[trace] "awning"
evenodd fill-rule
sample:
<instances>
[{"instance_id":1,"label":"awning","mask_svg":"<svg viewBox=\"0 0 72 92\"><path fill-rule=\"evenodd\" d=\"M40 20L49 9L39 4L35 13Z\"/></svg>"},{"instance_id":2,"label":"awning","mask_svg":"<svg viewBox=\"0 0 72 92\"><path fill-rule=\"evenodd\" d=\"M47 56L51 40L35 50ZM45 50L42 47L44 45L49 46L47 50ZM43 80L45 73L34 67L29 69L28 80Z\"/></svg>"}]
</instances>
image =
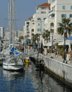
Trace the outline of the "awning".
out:
<instances>
[{"instance_id":1,"label":"awning","mask_svg":"<svg viewBox=\"0 0 72 92\"><path fill-rule=\"evenodd\" d=\"M64 37L61 37L53 41L53 46L55 44L63 41ZM52 42L47 42L49 43L44 44L44 46L52 46Z\"/></svg>"},{"instance_id":2,"label":"awning","mask_svg":"<svg viewBox=\"0 0 72 92\"><path fill-rule=\"evenodd\" d=\"M65 45L67 45L72 44L72 36L71 36L65 40ZM64 41L63 41L58 44L59 45L64 45Z\"/></svg>"},{"instance_id":3,"label":"awning","mask_svg":"<svg viewBox=\"0 0 72 92\"><path fill-rule=\"evenodd\" d=\"M70 36L70 37L65 40L72 40L72 36Z\"/></svg>"},{"instance_id":4,"label":"awning","mask_svg":"<svg viewBox=\"0 0 72 92\"><path fill-rule=\"evenodd\" d=\"M48 42L47 44L44 44L44 46L52 46L52 42ZM53 45L57 43L58 42L53 42Z\"/></svg>"},{"instance_id":5,"label":"awning","mask_svg":"<svg viewBox=\"0 0 72 92\"><path fill-rule=\"evenodd\" d=\"M30 41L30 39L28 39L24 42L26 43Z\"/></svg>"}]
</instances>

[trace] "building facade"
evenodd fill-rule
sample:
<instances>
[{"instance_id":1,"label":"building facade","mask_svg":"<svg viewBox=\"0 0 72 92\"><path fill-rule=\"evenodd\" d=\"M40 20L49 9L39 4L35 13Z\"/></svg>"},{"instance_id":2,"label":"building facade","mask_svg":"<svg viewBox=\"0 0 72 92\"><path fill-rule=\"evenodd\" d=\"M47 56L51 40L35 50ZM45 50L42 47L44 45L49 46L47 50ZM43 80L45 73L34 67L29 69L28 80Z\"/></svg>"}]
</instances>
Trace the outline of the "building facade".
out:
<instances>
[{"instance_id":1,"label":"building facade","mask_svg":"<svg viewBox=\"0 0 72 92\"><path fill-rule=\"evenodd\" d=\"M44 24L45 19L48 17L48 13L50 9L50 4L47 3L45 3L36 7L36 13L33 15L33 17L31 17L31 19L29 18L28 21L25 21L25 26L23 28L24 29L24 38L26 36L27 37L29 36L30 40L33 34L34 35L34 34L42 34L45 31L45 24ZM28 33L30 34L27 36ZM27 24L29 22L29 24ZM28 31L30 31L28 32Z\"/></svg>"},{"instance_id":2,"label":"building facade","mask_svg":"<svg viewBox=\"0 0 72 92\"><path fill-rule=\"evenodd\" d=\"M50 10L48 14L48 17L45 21L46 30L53 31L54 32L53 36L54 40L60 38L61 35L58 34L57 31L58 26L59 27L58 23L60 22L61 23L62 22L62 18L70 18L70 19L72 23L72 1L70 0L48 0L48 3L51 3ZM50 33L50 35L51 35L51 34ZM52 37L50 39L53 37L49 36Z\"/></svg>"},{"instance_id":3,"label":"building facade","mask_svg":"<svg viewBox=\"0 0 72 92\"><path fill-rule=\"evenodd\" d=\"M4 36L4 28L2 27L0 27L0 37L3 38Z\"/></svg>"},{"instance_id":4,"label":"building facade","mask_svg":"<svg viewBox=\"0 0 72 92\"><path fill-rule=\"evenodd\" d=\"M21 35L22 37L24 33L23 31L19 29L18 32L18 39Z\"/></svg>"}]
</instances>

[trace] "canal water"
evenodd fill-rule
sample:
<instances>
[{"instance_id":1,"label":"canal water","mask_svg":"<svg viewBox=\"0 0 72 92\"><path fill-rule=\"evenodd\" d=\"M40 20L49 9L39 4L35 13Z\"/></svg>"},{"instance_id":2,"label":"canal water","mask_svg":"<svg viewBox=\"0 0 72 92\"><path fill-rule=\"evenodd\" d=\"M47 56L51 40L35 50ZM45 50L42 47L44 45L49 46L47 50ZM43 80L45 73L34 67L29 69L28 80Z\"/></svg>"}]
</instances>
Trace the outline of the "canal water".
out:
<instances>
[{"instance_id":1,"label":"canal water","mask_svg":"<svg viewBox=\"0 0 72 92\"><path fill-rule=\"evenodd\" d=\"M59 81L55 79L49 74L45 72L41 71L41 72L37 70L37 69L33 63L31 61L31 65L30 63L28 67L27 63L26 66L25 65L24 70L16 72L17 71L13 72L15 71L7 71L2 69L4 68L0 67L0 92L72 92L72 88L71 90L70 88L66 86L62 83Z\"/></svg>"}]
</instances>

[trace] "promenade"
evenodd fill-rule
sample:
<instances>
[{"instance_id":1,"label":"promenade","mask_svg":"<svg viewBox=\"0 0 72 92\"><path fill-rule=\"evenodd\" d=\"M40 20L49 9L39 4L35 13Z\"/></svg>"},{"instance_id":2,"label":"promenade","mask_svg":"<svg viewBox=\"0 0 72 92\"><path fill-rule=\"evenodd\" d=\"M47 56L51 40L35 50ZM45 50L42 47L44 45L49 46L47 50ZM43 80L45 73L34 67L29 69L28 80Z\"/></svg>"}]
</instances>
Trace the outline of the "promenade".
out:
<instances>
[{"instance_id":1,"label":"promenade","mask_svg":"<svg viewBox=\"0 0 72 92\"><path fill-rule=\"evenodd\" d=\"M36 58L37 58L37 56L38 52L36 50L35 53L33 49L26 49L26 52L24 53L28 53L28 55L33 57ZM70 61L70 63L65 64L67 63L63 63L63 60L61 56L58 58L56 56L54 57L53 57L53 61L54 60L61 63L68 65L66 66L71 66L72 68L72 61ZM51 55L51 53L49 53L46 55L39 53L38 59L39 58L45 59L44 58L44 57L49 58L51 58L52 60Z\"/></svg>"}]
</instances>

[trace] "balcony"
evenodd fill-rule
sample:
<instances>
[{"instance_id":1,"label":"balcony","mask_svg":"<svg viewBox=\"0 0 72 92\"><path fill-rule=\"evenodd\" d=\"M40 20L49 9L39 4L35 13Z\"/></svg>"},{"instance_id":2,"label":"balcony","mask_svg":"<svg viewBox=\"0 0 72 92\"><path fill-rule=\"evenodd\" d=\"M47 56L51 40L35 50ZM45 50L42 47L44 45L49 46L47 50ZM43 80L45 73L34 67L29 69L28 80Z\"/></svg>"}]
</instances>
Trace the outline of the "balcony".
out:
<instances>
[{"instance_id":1,"label":"balcony","mask_svg":"<svg viewBox=\"0 0 72 92\"><path fill-rule=\"evenodd\" d=\"M49 18L55 18L55 13L54 15L53 13L49 15Z\"/></svg>"},{"instance_id":2,"label":"balcony","mask_svg":"<svg viewBox=\"0 0 72 92\"><path fill-rule=\"evenodd\" d=\"M34 32L34 30L33 28L31 32Z\"/></svg>"},{"instance_id":3,"label":"balcony","mask_svg":"<svg viewBox=\"0 0 72 92\"><path fill-rule=\"evenodd\" d=\"M29 22L25 23L29 25Z\"/></svg>"},{"instance_id":4,"label":"balcony","mask_svg":"<svg viewBox=\"0 0 72 92\"><path fill-rule=\"evenodd\" d=\"M31 32L27 31L27 35L28 34Z\"/></svg>"},{"instance_id":5,"label":"balcony","mask_svg":"<svg viewBox=\"0 0 72 92\"><path fill-rule=\"evenodd\" d=\"M53 13L55 13L55 9L50 10L49 13L48 11L49 15Z\"/></svg>"}]
</instances>

